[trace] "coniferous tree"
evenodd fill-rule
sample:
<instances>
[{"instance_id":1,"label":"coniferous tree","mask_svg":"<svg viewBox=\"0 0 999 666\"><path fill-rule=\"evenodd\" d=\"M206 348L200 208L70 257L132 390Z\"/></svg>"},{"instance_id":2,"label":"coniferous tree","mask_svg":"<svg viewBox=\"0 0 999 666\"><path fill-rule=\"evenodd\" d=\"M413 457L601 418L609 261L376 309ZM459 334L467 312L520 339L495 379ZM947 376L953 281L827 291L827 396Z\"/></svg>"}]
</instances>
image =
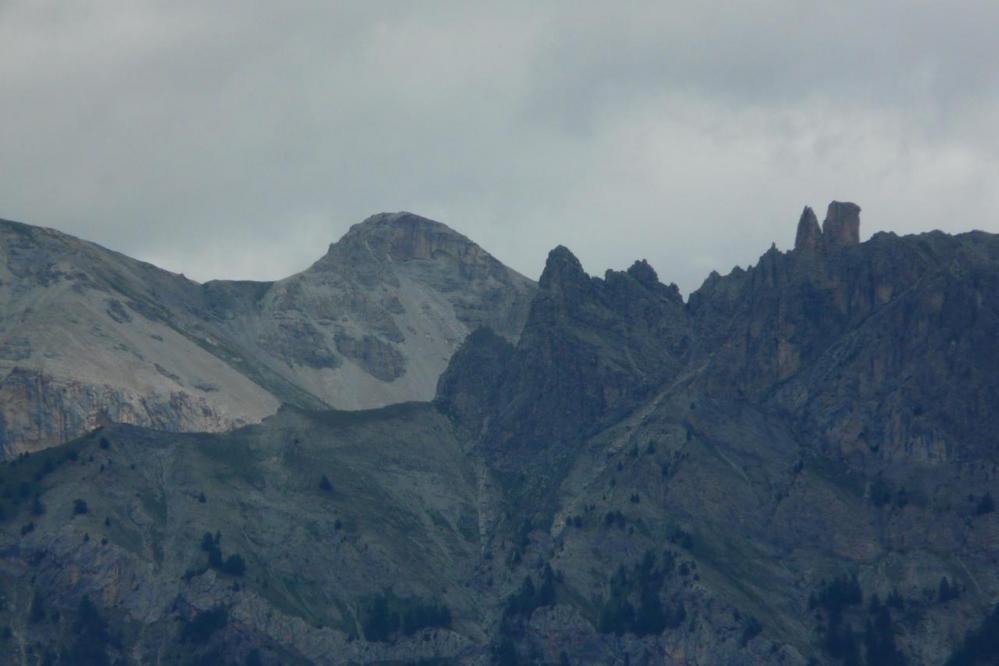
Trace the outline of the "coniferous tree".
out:
<instances>
[{"instance_id":1,"label":"coniferous tree","mask_svg":"<svg viewBox=\"0 0 999 666\"><path fill-rule=\"evenodd\" d=\"M888 607L878 605L873 621L869 621L866 628L864 641L867 664L882 666L904 666L908 662L898 649L895 640L894 627Z\"/></svg>"},{"instance_id":2,"label":"coniferous tree","mask_svg":"<svg viewBox=\"0 0 999 666\"><path fill-rule=\"evenodd\" d=\"M210 532L205 532L202 539L201 549L208 553L209 566L217 569L222 567L223 563L220 545L220 535L218 532L214 537Z\"/></svg>"},{"instance_id":3,"label":"coniferous tree","mask_svg":"<svg viewBox=\"0 0 999 666\"><path fill-rule=\"evenodd\" d=\"M550 564L546 564L542 574L540 585L537 592L536 607L553 605L555 601L555 576Z\"/></svg>"},{"instance_id":4,"label":"coniferous tree","mask_svg":"<svg viewBox=\"0 0 999 666\"><path fill-rule=\"evenodd\" d=\"M37 623L41 622L45 619L46 613L43 599L40 593L36 590L33 597L28 617L29 623Z\"/></svg>"},{"instance_id":5,"label":"coniferous tree","mask_svg":"<svg viewBox=\"0 0 999 666\"><path fill-rule=\"evenodd\" d=\"M68 649L63 654L62 662L81 666L105 666L111 664L106 652L111 640L107 624L89 598L85 595L78 606L77 615L73 625L73 638Z\"/></svg>"},{"instance_id":6,"label":"coniferous tree","mask_svg":"<svg viewBox=\"0 0 999 666\"><path fill-rule=\"evenodd\" d=\"M193 618L184 625L181 634L181 642L190 642L196 644L203 644L208 642L215 633L225 627L228 621L228 614L224 606L215 607L197 612Z\"/></svg>"},{"instance_id":7,"label":"coniferous tree","mask_svg":"<svg viewBox=\"0 0 999 666\"><path fill-rule=\"evenodd\" d=\"M239 554L232 554L227 558L222 566L222 571L225 573L236 576L243 576L245 572L246 568L245 562Z\"/></svg>"},{"instance_id":8,"label":"coniferous tree","mask_svg":"<svg viewBox=\"0 0 999 666\"><path fill-rule=\"evenodd\" d=\"M938 591L938 603L946 603L960 596L960 588L955 584L951 584L947 577L942 577L939 584Z\"/></svg>"},{"instance_id":9,"label":"coniferous tree","mask_svg":"<svg viewBox=\"0 0 999 666\"><path fill-rule=\"evenodd\" d=\"M989 616L988 615L978 628L968 633L963 642L946 662L946 666L975 666L979 664L992 664L999 663L999 604L997 604Z\"/></svg>"},{"instance_id":10,"label":"coniferous tree","mask_svg":"<svg viewBox=\"0 0 999 666\"><path fill-rule=\"evenodd\" d=\"M387 595L381 595L372 602L363 625L364 636L368 641L382 642L386 641L399 629L400 623L399 615L390 609Z\"/></svg>"}]
</instances>

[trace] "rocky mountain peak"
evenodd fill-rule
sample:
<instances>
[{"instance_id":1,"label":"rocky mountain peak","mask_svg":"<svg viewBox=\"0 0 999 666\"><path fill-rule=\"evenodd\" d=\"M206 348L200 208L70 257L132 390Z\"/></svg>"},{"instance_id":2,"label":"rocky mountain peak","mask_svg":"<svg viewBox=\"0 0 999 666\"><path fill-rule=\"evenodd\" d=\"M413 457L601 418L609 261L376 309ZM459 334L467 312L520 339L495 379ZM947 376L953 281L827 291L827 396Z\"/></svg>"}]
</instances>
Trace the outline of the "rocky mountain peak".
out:
<instances>
[{"instance_id":1,"label":"rocky mountain peak","mask_svg":"<svg viewBox=\"0 0 999 666\"><path fill-rule=\"evenodd\" d=\"M822 233L816 215L811 207L806 206L803 211L799 220L794 247L797 250L814 250L820 241Z\"/></svg>"},{"instance_id":2,"label":"rocky mountain peak","mask_svg":"<svg viewBox=\"0 0 999 666\"><path fill-rule=\"evenodd\" d=\"M392 213L385 212L374 215L351 227L341 240L330 245L328 253L317 265L323 266L331 260L352 262L357 261L369 262L373 259L379 262L406 262L416 260L429 260L444 255L460 261L479 261L486 253L469 239L446 225L415 214L403 211Z\"/></svg>"},{"instance_id":3,"label":"rocky mountain peak","mask_svg":"<svg viewBox=\"0 0 999 666\"><path fill-rule=\"evenodd\" d=\"M854 203L833 201L829 204L826 217L822 225L823 239L826 246L830 248L843 247L859 244L859 219L860 207Z\"/></svg>"},{"instance_id":4,"label":"rocky mountain peak","mask_svg":"<svg viewBox=\"0 0 999 666\"><path fill-rule=\"evenodd\" d=\"M578 284L582 282L588 282L589 279L577 257L565 246L560 245L549 252L546 264L539 281L540 288L547 291L560 289L570 284Z\"/></svg>"},{"instance_id":5,"label":"rocky mountain peak","mask_svg":"<svg viewBox=\"0 0 999 666\"><path fill-rule=\"evenodd\" d=\"M633 262L631 267L628 268L627 273L641 284L648 286L652 286L659 283L658 275L652 266L644 259Z\"/></svg>"},{"instance_id":6,"label":"rocky mountain peak","mask_svg":"<svg viewBox=\"0 0 999 666\"><path fill-rule=\"evenodd\" d=\"M860 207L852 202L832 201L828 207L826 217L820 228L816 215L811 207L806 206L799 219L794 246L795 250L831 249L859 244Z\"/></svg>"},{"instance_id":7,"label":"rocky mountain peak","mask_svg":"<svg viewBox=\"0 0 999 666\"><path fill-rule=\"evenodd\" d=\"M0 220L0 459L61 443L94 428L105 413L111 420L175 431L216 431L260 421L283 403L309 408L361 409L433 397L437 379L467 333L485 325L511 341L519 337L536 288L532 281L508 268L464 236L439 223L406 212L377 214L356 225L308 270L274 282L212 281L203 285L76 238L38 227Z\"/></svg>"}]
</instances>

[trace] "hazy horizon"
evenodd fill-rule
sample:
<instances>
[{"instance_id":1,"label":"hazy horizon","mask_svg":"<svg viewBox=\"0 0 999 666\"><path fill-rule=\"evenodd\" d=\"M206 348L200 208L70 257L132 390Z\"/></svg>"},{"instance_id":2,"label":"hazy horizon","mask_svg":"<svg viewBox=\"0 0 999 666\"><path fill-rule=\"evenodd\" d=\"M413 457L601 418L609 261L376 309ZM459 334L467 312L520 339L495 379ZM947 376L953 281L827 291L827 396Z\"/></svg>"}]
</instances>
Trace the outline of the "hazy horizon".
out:
<instances>
[{"instance_id":1,"label":"hazy horizon","mask_svg":"<svg viewBox=\"0 0 999 666\"><path fill-rule=\"evenodd\" d=\"M688 294L710 273L753 263L771 244L791 248L797 216L806 204L820 216L831 199L856 201L863 209L861 233L999 230L999 139L993 130L999 107L991 27L999 21L999 6L983 2L944 7L897 2L807 8L786 0L716 11L696 3L636 4L623 9L594 3L430 5L292 2L273 5L97 2L84 6L16 1L0 3L0 78L6 91L0 145L6 168L0 183L0 216L63 231L196 279L279 279L305 268L352 225L380 211L406 210L446 223L528 277L537 278L550 248L565 244L593 275L646 257L665 282L675 282Z\"/></svg>"}]
</instances>

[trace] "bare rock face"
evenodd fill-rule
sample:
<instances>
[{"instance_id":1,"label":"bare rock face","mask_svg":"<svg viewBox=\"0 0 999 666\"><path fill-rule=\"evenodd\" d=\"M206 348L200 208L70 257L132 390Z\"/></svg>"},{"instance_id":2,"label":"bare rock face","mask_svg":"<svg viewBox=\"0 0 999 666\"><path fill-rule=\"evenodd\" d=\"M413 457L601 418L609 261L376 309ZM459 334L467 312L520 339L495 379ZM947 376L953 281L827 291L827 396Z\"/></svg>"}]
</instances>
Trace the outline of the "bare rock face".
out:
<instances>
[{"instance_id":1,"label":"bare rock face","mask_svg":"<svg viewBox=\"0 0 999 666\"><path fill-rule=\"evenodd\" d=\"M309 269L278 282L214 281L202 285L56 231L0 220L0 389L8 398L0 408L4 427L0 434L0 450L5 457L64 442L84 433L102 419L176 431L216 431L262 420L284 402L305 407L369 408L413 400L430 400L450 357L470 331L485 325L510 340L517 340L536 286L445 225L407 213L375 215L352 229Z\"/></svg>"},{"instance_id":2,"label":"bare rock face","mask_svg":"<svg viewBox=\"0 0 999 666\"><path fill-rule=\"evenodd\" d=\"M812 208L806 206L803 211L799 220L796 235L794 248L797 250L815 250L820 242L822 233L818 221Z\"/></svg>"},{"instance_id":3,"label":"bare rock face","mask_svg":"<svg viewBox=\"0 0 999 666\"><path fill-rule=\"evenodd\" d=\"M829 204L826 217L823 223L823 241L828 248L835 248L851 246L859 243L859 219L860 207L853 203L833 201Z\"/></svg>"},{"instance_id":4,"label":"bare rock face","mask_svg":"<svg viewBox=\"0 0 999 666\"><path fill-rule=\"evenodd\" d=\"M826 217L820 230L818 221L812 208L805 206L798 223L794 248L799 251L830 250L859 244L860 207L853 203L833 201L829 204Z\"/></svg>"},{"instance_id":5,"label":"bare rock face","mask_svg":"<svg viewBox=\"0 0 999 666\"><path fill-rule=\"evenodd\" d=\"M336 349L347 358L351 359L358 363L372 376L383 381L391 381L400 377L406 372L406 359L394 346L372 335L365 335L360 341L342 333L338 333L335 337Z\"/></svg>"},{"instance_id":6,"label":"bare rock face","mask_svg":"<svg viewBox=\"0 0 999 666\"><path fill-rule=\"evenodd\" d=\"M515 349L511 343L487 328L479 328L468 336L462 346L457 350L438 384L436 402L438 406L458 423L473 432L480 432L496 401L496 394Z\"/></svg>"},{"instance_id":7,"label":"bare rock face","mask_svg":"<svg viewBox=\"0 0 999 666\"><path fill-rule=\"evenodd\" d=\"M9 452L34 451L44 448L54 441L67 441L109 423L124 423L170 431L196 430L206 432L219 432L246 425L244 418L223 413L206 397L179 390L164 394L151 392L141 395L120 387L59 379L36 372L17 368L0 383L0 436L5 442L18 443Z\"/></svg>"},{"instance_id":8,"label":"bare rock face","mask_svg":"<svg viewBox=\"0 0 999 666\"><path fill-rule=\"evenodd\" d=\"M690 334L682 300L675 286L662 285L648 263L638 262L627 271L608 271L603 279L587 276L577 258L561 245L550 252L530 314L515 353L509 361L496 394L499 407L487 433L487 447L501 458L519 458L526 450L557 450L559 443L572 440L633 409L652 387L666 380L683 365L690 348Z\"/></svg>"}]
</instances>

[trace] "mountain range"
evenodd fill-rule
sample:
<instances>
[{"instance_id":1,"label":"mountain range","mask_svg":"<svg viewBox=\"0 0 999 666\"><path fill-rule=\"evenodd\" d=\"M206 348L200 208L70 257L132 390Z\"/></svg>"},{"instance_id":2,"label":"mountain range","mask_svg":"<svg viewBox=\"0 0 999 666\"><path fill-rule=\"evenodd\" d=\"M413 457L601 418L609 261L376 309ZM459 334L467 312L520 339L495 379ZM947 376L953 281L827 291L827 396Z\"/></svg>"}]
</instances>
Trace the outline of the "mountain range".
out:
<instances>
[{"instance_id":1,"label":"mountain range","mask_svg":"<svg viewBox=\"0 0 999 666\"><path fill-rule=\"evenodd\" d=\"M0 654L8 663L261 664L992 664L999 658L999 520L993 500L999 489L999 236L986 233L860 236L859 206L833 201L822 222L806 207L789 252L772 247L750 268L712 275L686 300L644 261L593 278L564 246L553 249L536 285L442 225L408 214L378 215L355 227L308 271L276 283L196 283L57 233L10 223L3 225L4 446L9 461L0 465Z\"/></svg>"}]
</instances>

